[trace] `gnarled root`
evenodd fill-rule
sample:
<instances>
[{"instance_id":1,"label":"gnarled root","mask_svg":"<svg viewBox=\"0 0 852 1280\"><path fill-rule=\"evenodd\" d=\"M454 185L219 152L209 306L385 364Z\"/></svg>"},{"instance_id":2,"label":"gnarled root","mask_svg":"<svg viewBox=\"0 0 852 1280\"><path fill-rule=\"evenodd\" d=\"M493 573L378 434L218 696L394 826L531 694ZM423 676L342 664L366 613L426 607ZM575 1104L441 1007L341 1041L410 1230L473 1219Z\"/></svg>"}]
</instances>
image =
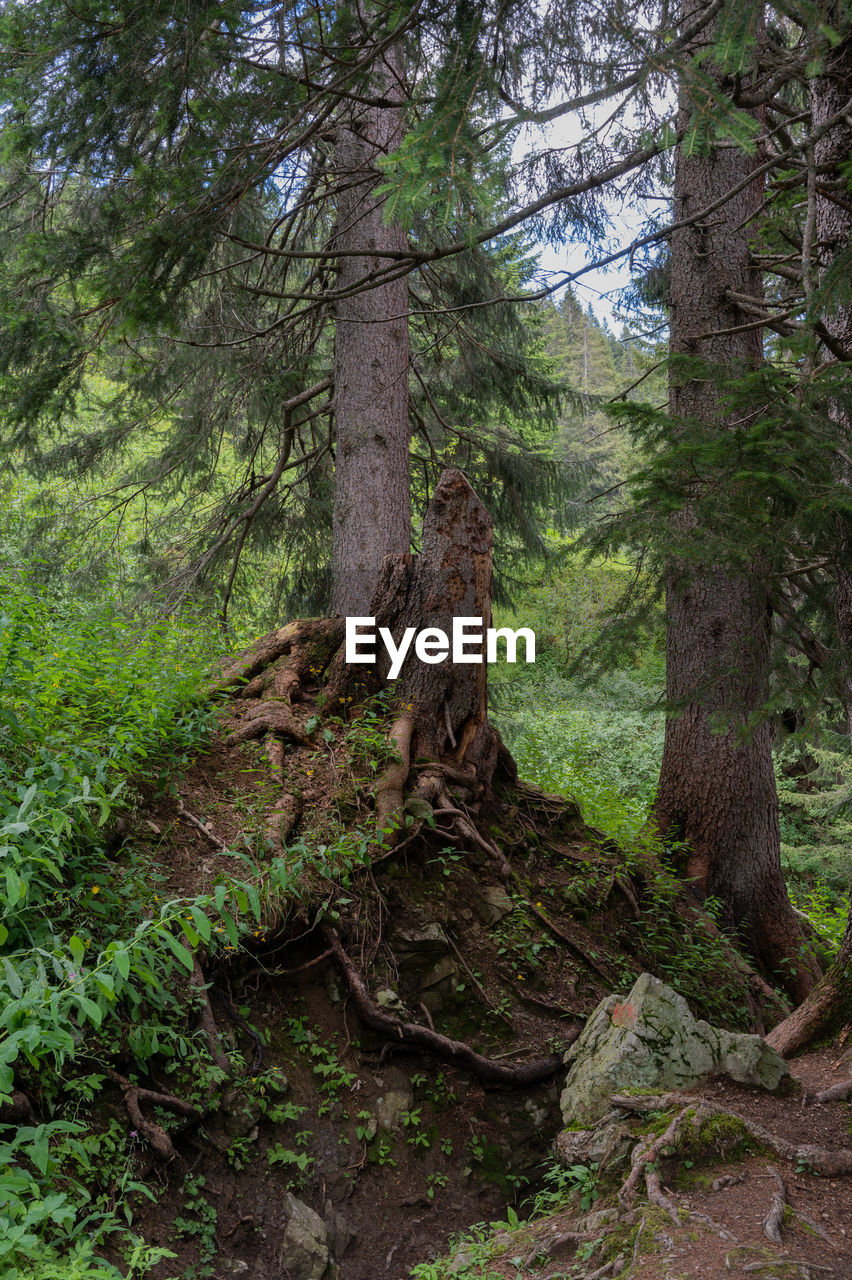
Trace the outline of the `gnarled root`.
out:
<instances>
[{"instance_id":1,"label":"gnarled root","mask_svg":"<svg viewBox=\"0 0 852 1280\"><path fill-rule=\"evenodd\" d=\"M390 763L378 780L375 793L376 821L380 841L386 848L397 843L402 830L403 791L409 775L411 739L414 728L414 717L411 712L407 712L394 721L387 738L399 757Z\"/></svg>"},{"instance_id":2,"label":"gnarled root","mask_svg":"<svg viewBox=\"0 0 852 1280\"><path fill-rule=\"evenodd\" d=\"M832 1177L852 1174L852 1150L843 1148L833 1150L812 1145L792 1143L736 1113L703 1101L698 1104L703 1116L716 1115L727 1116L739 1122L745 1133L789 1162L806 1165L818 1173ZM684 1096L675 1092L663 1095L611 1095L610 1100L613 1106L641 1114L651 1110L667 1110L674 1106L683 1106Z\"/></svg>"},{"instance_id":3,"label":"gnarled root","mask_svg":"<svg viewBox=\"0 0 852 1280\"><path fill-rule=\"evenodd\" d=\"M767 1166L767 1170L774 1180L776 1185L769 1211L763 1223L763 1228L766 1238L776 1245L782 1245L781 1227L787 1202L786 1188L782 1177L774 1166Z\"/></svg>"},{"instance_id":4,"label":"gnarled root","mask_svg":"<svg viewBox=\"0 0 852 1280\"><path fill-rule=\"evenodd\" d=\"M265 700L251 705L248 715L224 740L224 746L231 746L272 733L288 738L302 746L313 749L313 744L286 703L278 701Z\"/></svg>"},{"instance_id":5,"label":"gnarled root","mask_svg":"<svg viewBox=\"0 0 852 1280\"><path fill-rule=\"evenodd\" d=\"M275 696L290 702L302 683L308 683L322 674L342 641L345 625L340 617L292 622L260 639L230 662L208 692L213 694L233 688L242 697L261 697L269 691ZM282 656L287 662L280 663Z\"/></svg>"},{"instance_id":6,"label":"gnarled root","mask_svg":"<svg viewBox=\"0 0 852 1280\"><path fill-rule=\"evenodd\" d=\"M428 1028L412 1023L405 1023L374 1003L370 997L366 984L343 947L335 930L326 923L322 931L347 984L359 1016L364 1024L387 1035L394 1040L420 1049L464 1068L485 1082L506 1085L524 1085L547 1079L554 1075L562 1065L561 1055L554 1055L525 1064L512 1066L491 1060L477 1053L464 1043L452 1040Z\"/></svg>"},{"instance_id":7,"label":"gnarled root","mask_svg":"<svg viewBox=\"0 0 852 1280\"><path fill-rule=\"evenodd\" d=\"M205 1034L212 1059L227 1077L231 1074L229 1062L221 1043L215 1018L211 1007L205 979L199 963L196 957L194 964L193 972L189 979L190 985L199 995L202 1001L199 1016L199 1025Z\"/></svg>"},{"instance_id":8,"label":"gnarled root","mask_svg":"<svg viewBox=\"0 0 852 1280\"><path fill-rule=\"evenodd\" d=\"M135 1086L128 1079L111 1069L107 1069L107 1075L119 1085L123 1091L125 1105L131 1122L136 1130L144 1136L155 1151L169 1161L176 1154L169 1135L160 1125L146 1117L141 1109L143 1103L162 1107L192 1119L201 1119L201 1114L194 1106L175 1096Z\"/></svg>"}]
</instances>

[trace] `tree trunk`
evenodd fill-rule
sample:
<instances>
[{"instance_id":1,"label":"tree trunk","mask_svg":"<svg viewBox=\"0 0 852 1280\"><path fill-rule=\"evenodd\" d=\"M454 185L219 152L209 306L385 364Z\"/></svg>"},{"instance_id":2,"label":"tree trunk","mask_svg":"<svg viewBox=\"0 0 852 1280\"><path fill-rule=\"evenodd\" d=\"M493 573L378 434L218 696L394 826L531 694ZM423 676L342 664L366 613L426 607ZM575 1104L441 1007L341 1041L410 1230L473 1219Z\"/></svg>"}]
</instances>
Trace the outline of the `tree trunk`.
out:
<instances>
[{"instance_id":1,"label":"tree trunk","mask_svg":"<svg viewBox=\"0 0 852 1280\"><path fill-rule=\"evenodd\" d=\"M778 807L768 723L746 730L768 694L770 619L766 588L758 565L743 573L728 572L688 559L673 560L666 575L667 627L667 697L676 710L668 719L655 817L661 834L688 843L688 876L699 894L722 900L724 925L738 929L758 960L800 1000L813 984L814 970L797 960L802 933L789 901L781 869ZM671 282L672 296L671 353L705 360L709 369L682 374L675 362L670 379L670 408L674 418L700 424L708 434L728 429L719 387L720 380L756 369L762 360L761 330L754 328L730 333L744 322L728 291L758 295L761 282L749 256L750 221L760 204L761 185L758 179L731 198L706 221L678 230L672 237ZM706 152L678 153L674 215L676 222L721 198L747 176L757 162L726 140ZM688 537L696 516L688 508L675 517L679 538ZM700 0L684 0L683 21L690 21L699 12ZM683 95L680 124L687 124L692 103Z\"/></svg>"},{"instance_id":2,"label":"tree trunk","mask_svg":"<svg viewBox=\"0 0 852 1280\"><path fill-rule=\"evenodd\" d=\"M847 120L836 125L815 142L813 162L819 181L815 191L814 226L817 270L820 275L831 266L837 255L847 251L852 233L852 212L849 207L847 182L841 169L852 155L852 123ZM839 952L830 969L801 1006L770 1033L769 1043L785 1056L793 1053L852 1018L852 908ZM840 651L839 680L849 737L852 744L852 543L847 525L838 517L836 556L832 571L834 577L833 614ZM852 101L852 39L848 35L827 57L824 73L811 82L812 125L817 128ZM852 354L852 307L844 293L841 301L822 313L822 323L837 348ZM829 405L829 412L845 438L847 458L852 431L848 407L835 398ZM839 459L836 472L842 485L852 484L849 465ZM830 364L838 357L826 349L821 358Z\"/></svg>"},{"instance_id":3,"label":"tree trunk","mask_svg":"<svg viewBox=\"0 0 852 1280\"><path fill-rule=\"evenodd\" d=\"M403 277L342 299L337 303L334 356L336 449L332 568L332 612L342 615L365 615L384 554L410 550L408 366L409 352L407 280ZM401 229L382 223L383 201L373 194L380 178L374 161L399 146L404 128L401 108L354 105L336 140L338 226L334 248L355 253L338 259L337 290L349 289L392 264L380 251L405 251L407 238ZM378 63L375 76L377 94L403 102L398 50L393 48Z\"/></svg>"},{"instance_id":4,"label":"tree trunk","mask_svg":"<svg viewBox=\"0 0 852 1280\"><path fill-rule=\"evenodd\" d=\"M840 168L852 157L852 124L849 119L848 105L852 99L852 38L848 35L839 45L828 53L824 73L811 82L811 103L814 128L819 128L827 119L846 108L846 120L835 125L815 142L813 160L817 176L814 214L817 269L820 275L831 266L835 258L848 249L852 232L852 216L848 195L848 180ZM847 732L852 744L852 543L848 522L838 518L834 574L833 614L840 650L840 690L845 710ZM852 306L844 289L840 300L821 314L822 324L837 348L852 355ZM829 413L838 426L845 443L844 454L849 458L852 433L848 404L835 399L829 404ZM852 487L852 466L838 457L837 475L841 484ZM826 349L820 355L829 363L836 361L837 355Z\"/></svg>"}]
</instances>

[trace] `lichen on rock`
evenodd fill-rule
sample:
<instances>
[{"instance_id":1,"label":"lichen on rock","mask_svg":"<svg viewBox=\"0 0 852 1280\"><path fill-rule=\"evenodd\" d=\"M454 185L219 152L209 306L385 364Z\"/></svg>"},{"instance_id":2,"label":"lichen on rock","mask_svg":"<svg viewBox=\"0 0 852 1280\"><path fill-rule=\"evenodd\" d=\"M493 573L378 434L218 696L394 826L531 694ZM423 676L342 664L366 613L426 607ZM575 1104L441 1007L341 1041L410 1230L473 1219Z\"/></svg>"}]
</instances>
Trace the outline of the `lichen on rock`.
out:
<instances>
[{"instance_id":1,"label":"lichen on rock","mask_svg":"<svg viewBox=\"0 0 852 1280\"><path fill-rule=\"evenodd\" d=\"M726 1076L737 1082L774 1091L790 1073L786 1063L760 1036L727 1032L693 1017L683 997L649 973L641 974L625 999L612 995L601 1002L589 1018L583 1032L564 1058L571 1069L560 1101L565 1126L592 1125L610 1111L610 1095L626 1089L668 1090L689 1088L717 1076Z\"/></svg>"}]
</instances>

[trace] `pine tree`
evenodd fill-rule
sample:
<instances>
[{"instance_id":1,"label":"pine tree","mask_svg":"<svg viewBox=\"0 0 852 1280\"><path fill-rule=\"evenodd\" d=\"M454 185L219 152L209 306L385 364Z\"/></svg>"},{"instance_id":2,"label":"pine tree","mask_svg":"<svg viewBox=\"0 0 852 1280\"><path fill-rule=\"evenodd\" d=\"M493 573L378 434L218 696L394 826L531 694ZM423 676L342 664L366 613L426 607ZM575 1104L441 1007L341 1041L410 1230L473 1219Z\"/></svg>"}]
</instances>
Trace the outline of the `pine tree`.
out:
<instances>
[{"instance_id":1,"label":"pine tree","mask_svg":"<svg viewBox=\"0 0 852 1280\"><path fill-rule=\"evenodd\" d=\"M178 17L170 6L114 6L111 19L41 0L3 8L4 45L21 53L4 68L4 166L1 373L8 410L3 429L35 470L104 471L116 507L140 494L166 504L180 491L182 517L169 507L145 536L156 580L174 594L198 582L221 590L223 614L244 570L270 579L270 608L327 606L333 483L338 482L338 565L370 555L358 594L363 609L382 552L408 542L406 406L426 460L427 490L461 440L473 441L480 472L499 483L512 536L536 545L535 507L546 510L557 476L524 442L517 424L533 412L546 424L556 408L556 389L529 348L524 317L503 296L514 291L499 256L472 243L445 263L432 249L461 231L423 210L410 237L384 225L374 165L399 140L400 114L416 122L417 103L396 101L403 82L428 92L432 69L423 65L426 32L412 33L415 15L394 7L281 10L275 26L264 7L194 7ZM343 486L356 454L375 481L373 499L354 503ZM415 315L408 329L422 353L409 368L404 319L410 289ZM387 468L376 467L376 439L391 434L397 443ZM343 543L344 512L349 533L366 516L355 553ZM414 69L401 75L391 65L400 49ZM525 519L515 515L517 493L524 494ZM419 462L415 497L425 500ZM380 416L371 424L363 416L369 403ZM360 433L373 443L352 449Z\"/></svg>"}]
</instances>

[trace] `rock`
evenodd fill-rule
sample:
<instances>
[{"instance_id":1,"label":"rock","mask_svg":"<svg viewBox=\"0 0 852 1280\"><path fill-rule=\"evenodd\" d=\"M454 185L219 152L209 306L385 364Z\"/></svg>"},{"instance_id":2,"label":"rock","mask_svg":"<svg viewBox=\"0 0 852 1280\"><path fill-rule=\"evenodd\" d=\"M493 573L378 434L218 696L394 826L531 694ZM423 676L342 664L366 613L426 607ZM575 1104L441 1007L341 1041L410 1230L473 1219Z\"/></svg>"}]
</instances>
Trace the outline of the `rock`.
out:
<instances>
[{"instance_id":1,"label":"rock","mask_svg":"<svg viewBox=\"0 0 852 1280\"><path fill-rule=\"evenodd\" d=\"M226 1275L243 1275L249 1273L249 1265L245 1260L229 1257L219 1257L216 1263L217 1269Z\"/></svg>"},{"instance_id":2,"label":"rock","mask_svg":"<svg viewBox=\"0 0 852 1280\"><path fill-rule=\"evenodd\" d=\"M327 1239L327 1245L331 1254L338 1259L342 1256L349 1244L355 1238L356 1233L342 1214L336 1211L331 1201L327 1199L324 1206L323 1219L326 1227Z\"/></svg>"},{"instance_id":3,"label":"rock","mask_svg":"<svg viewBox=\"0 0 852 1280\"><path fill-rule=\"evenodd\" d=\"M425 798L415 795L406 798L404 805L404 811L417 820L424 821L431 821L434 813L433 806Z\"/></svg>"},{"instance_id":4,"label":"rock","mask_svg":"<svg viewBox=\"0 0 852 1280\"><path fill-rule=\"evenodd\" d=\"M389 1090L381 1097L377 1098L375 1115L378 1125L382 1128L391 1130L399 1127L402 1112L411 1109L413 1102L413 1093L408 1089Z\"/></svg>"},{"instance_id":5,"label":"rock","mask_svg":"<svg viewBox=\"0 0 852 1280\"><path fill-rule=\"evenodd\" d=\"M451 980L454 986L455 980L458 976L458 966L451 956L447 955L438 960L422 977L419 982L419 989L423 991L436 986L447 979Z\"/></svg>"},{"instance_id":6,"label":"rock","mask_svg":"<svg viewBox=\"0 0 852 1280\"><path fill-rule=\"evenodd\" d=\"M516 908L514 901L502 886L487 886L480 891L474 903L474 908L483 923L490 926L497 923Z\"/></svg>"},{"instance_id":7,"label":"rock","mask_svg":"<svg viewBox=\"0 0 852 1280\"><path fill-rule=\"evenodd\" d=\"M259 1101L248 1096L235 1089L227 1091L222 1097L219 1109L219 1124L227 1146L227 1140L250 1135L257 1125L262 1113L262 1107Z\"/></svg>"},{"instance_id":8,"label":"rock","mask_svg":"<svg viewBox=\"0 0 852 1280\"><path fill-rule=\"evenodd\" d=\"M329 1265L330 1261L326 1226L317 1213L306 1204L287 1191L282 1201L287 1219L279 1259L279 1267L292 1280L329 1280Z\"/></svg>"},{"instance_id":9,"label":"rock","mask_svg":"<svg viewBox=\"0 0 852 1280\"><path fill-rule=\"evenodd\" d=\"M438 956L449 953L450 947L447 937L440 925L435 921L420 925L413 925L399 928L393 932L395 948L401 958L405 956L420 958L433 955Z\"/></svg>"},{"instance_id":10,"label":"rock","mask_svg":"<svg viewBox=\"0 0 852 1280\"><path fill-rule=\"evenodd\" d=\"M758 1036L732 1033L711 1027L706 1021L694 1019L683 997L648 973L641 975L624 1001L613 995L601 1002L587 1022L582 1034L564 1057L571 1069L560 1102L565 1125L592 1124L610 1111L609 1095L627 1088L658 1091L690 1088L715 1076L724 1075L739 1083L775 1090L789 1072L786 1062Z\"/></svg>"},{"instance_id":11,"label":"rock","mask_svg":"<svg viewBox=\"0 0 852 1280\"><path fill-rule=\"evenodd\" d=\"M619 1120L590 1129L565 1129L556 1138L553 1149L558 1160L566 1166L597 1164L600 1169L619 1162L630 1154L635 1141Z\"/></svg>"},{"instance_id":12,"label":"rock","mask_svg":"<svg viewBox=\"0 0 852 1280\"><path fill-rule=\"evenodd\" d=\"M376 993L376 1002L380 1007L395 1013L405 1013L405 1006L396 992L389 988L383 988Z\"/></svg>"}]
</instances>

